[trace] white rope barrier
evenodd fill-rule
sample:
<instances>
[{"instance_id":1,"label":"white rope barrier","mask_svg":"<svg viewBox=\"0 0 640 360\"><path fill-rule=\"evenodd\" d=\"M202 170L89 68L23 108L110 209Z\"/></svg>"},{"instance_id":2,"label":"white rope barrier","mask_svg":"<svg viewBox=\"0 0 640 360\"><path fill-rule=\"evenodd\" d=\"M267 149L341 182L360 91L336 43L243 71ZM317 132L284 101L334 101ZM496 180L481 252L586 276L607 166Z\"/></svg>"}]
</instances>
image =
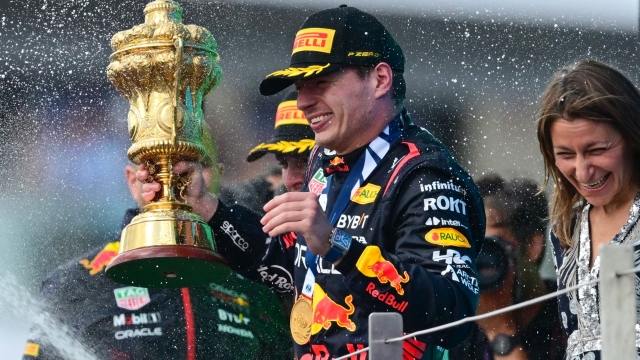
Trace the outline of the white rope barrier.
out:
<instances>
[{"instance_id":1,"label":"white rope barrier","mask_svg":"<svg viewBox=\"0 0 640 360\"><path fill-rule=\"evenodd\" d=\"M467 323L488 318L497 315L523 308L537 303L542 302L573 291L582 287L594 285L600 282L600 278L597 279L568 287L564 289L529 300L518 304L496 310L485 314L469 317L453 322L432 328L419 331L400 337L386 339L385 343L397 342L412 338L416 336L423 335L440 331L461 325ZM640 272L640 266L626 270L616 272L617 277L623 276ZM369 351L369 347L360 349L347 355L334 359L336 360L344 360L361 353Z\"/></svg>"},{"instance_id":2,"label":"white rope barrier","mask_svg":"<svg viewBox=\"0 0 640 360\"><path fill-rule=\"evenodd\" d=\"M548 294L517 304L490 312L485 314L469 317L453 322L432 328L419 331L401 337L386 339L385 343L401 341L418 336L440 331L467 323L487 318L529 306L556 297L583 287L593 285L599 283L599 279L579 284ZM345 360L355 355L368 351L370 347L367 347L335 359L336 360ZM633 273L640 272L640 267L616 273L619 276Z\"/></svg>"}]
</instances>

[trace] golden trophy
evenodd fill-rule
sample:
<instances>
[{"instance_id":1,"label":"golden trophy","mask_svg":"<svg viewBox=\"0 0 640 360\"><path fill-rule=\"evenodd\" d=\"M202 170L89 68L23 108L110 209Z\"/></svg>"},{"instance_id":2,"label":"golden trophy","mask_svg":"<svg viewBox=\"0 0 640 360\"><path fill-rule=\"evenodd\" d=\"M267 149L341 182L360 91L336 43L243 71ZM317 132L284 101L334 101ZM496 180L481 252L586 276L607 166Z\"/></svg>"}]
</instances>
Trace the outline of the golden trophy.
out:
<instances>
[{"instance_id":1,"label":"golden trophy","mask_svg":"<svg viewBox=\"0 0 640 360\"><path fill-rule=\"evenodd\" d=\"M113 50L107 70L108 78L122 95L129 101L128 128L132 144L128 151L128 157L135 164L146 163L151 179L161 184L162 189L154 201L144 207L142 213L135 217L122 233L119 252L106 269L107 276L119 283L138 286L174 288L204 285L228 278L230 271L225 261L215 250L215 244L211 230L201 217L193 213L181 195L191 179L173 174L172 167L179 160L201 161L206 151L202 144L204 124L202 105L203 97L216 87L221 79L222 71L218 64L217 44L210 32L201 26L182 24L182 7L172 0L155 0L144 7L145 23L115 34L110 42Z\"/></svg>"}]
</instances>

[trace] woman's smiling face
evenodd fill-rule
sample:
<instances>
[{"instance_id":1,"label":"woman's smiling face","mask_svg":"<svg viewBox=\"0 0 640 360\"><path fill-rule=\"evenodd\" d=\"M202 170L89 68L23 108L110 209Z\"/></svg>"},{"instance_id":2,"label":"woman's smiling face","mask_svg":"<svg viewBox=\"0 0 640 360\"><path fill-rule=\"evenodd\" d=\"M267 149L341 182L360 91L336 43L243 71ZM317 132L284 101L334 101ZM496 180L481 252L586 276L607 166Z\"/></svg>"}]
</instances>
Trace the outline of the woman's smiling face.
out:
<instances>
[{"instance_id":1,"label":"woman's smiling face","mask_svg":"<svg viewBox=\"0 0 640 360\"><path fill-rule=\"evenodd\" d=\"M637 192L637 186L633 181L635 171L633 161L634 157L631 148L627 146L621 134L609 124L604 122L596 122L584 119L567 120L562 118L557 118L551 126L551 136L556 166L564 176L589 203L595 206L605 206L620 202L625 202Z\"/></svg>"}]
</instances>

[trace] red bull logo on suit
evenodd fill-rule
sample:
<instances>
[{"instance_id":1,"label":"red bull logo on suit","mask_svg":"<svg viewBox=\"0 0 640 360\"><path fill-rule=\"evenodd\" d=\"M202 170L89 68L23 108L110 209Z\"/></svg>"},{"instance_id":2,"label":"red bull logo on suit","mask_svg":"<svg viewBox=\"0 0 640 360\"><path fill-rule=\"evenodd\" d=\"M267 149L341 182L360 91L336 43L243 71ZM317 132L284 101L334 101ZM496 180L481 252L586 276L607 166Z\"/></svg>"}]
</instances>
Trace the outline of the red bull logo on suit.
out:
<instances>
[{"instance_id":1,"label":"red bull logo on suit","mask_svg":"<svg viewBox=\"0 0 640 360\"><path fill-rule=\"evenodd\" d=\"M404 295L404 291L402 284L406 283L411 279L406 271L401 275L393 264L383 258L379 248L375 246L368 246L363 253L357 263L356 266L360 271L363 274L368 277L376 277L380 283L384 284L389 283L396 291L400 295Z\"/></svg>"},{"instance_id":2,"label":"red bull logo on suit","mask_svg":"<svg viewBox=\"0 0 640 360\"><path fill-rule=\"evenodd\" d=\"M322 329L328 330L334 323L339 326L347 329L350 331L355 331L356 327L355 323L349 318L354 312L355 308L352 303L353 299L352 295L347 296L344 300L346 307L342 306L331 299L318 284L314 284L313 303L313 319L311 331L312 335L316 334Z\"/></svg>"},{"instance_id":3,"label":"red bull logo on suit","mask_svg":"<svg viewBox=\"0 0 640 360\"><path fill-rule=\"evenodd\" d=\"M85 268L90 270L89 272L92 276L97 274L101 272L111 261L118 253L119 249L119 242L111 242L104 247L90 262L89 259L84 259L80 261L80 264L84 266Z\"/></svg>"}]
</instances>

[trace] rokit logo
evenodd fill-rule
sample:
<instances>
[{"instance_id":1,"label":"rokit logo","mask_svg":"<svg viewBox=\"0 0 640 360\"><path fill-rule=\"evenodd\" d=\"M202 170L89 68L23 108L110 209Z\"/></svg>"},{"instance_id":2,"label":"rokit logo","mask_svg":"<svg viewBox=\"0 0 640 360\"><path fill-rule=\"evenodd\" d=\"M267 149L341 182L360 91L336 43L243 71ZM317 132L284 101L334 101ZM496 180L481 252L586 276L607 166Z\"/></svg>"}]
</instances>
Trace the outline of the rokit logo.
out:
<instances>
[{"instance_id":1,"label":"rokit logo","mask_svg":"<svg viewBox=\"0 0 640 360\"><path fill-rule=\"evenodd\" d=\"M428 198L424 199L424 211L437 210L444 210L459 213L466 215L466 204L463 200L459 199L455 199L452 197L442 196L437 197L439 198Z\"/></svg>"},{"instance_id":2,"label":"rokit logo","mask_svg":"<svg viewBox=\"0 0 640 360\"><path fill-rule=\"evenodd\" d=\"M237 232L234 228L235 227L228 222L229 221L224 221L221 227L221 230L225 232L232 240L236 246L240 248L242 251L246 251L249 245Z\"/></svg>"},{"instance_id":3,"label":"rokit logo","mask_svg":"<svg viewBox=\"0 0 640 360\"><path fill-rule=\"evenodd\" d=\"M113 318L113 326L116 327L128 325L153 324L161 322L161 315L158 311L153 313L143 313L135 314L135 313L124 315L126 314L114 315Z\"/></svg>"},{"instance_id":4,"label":"rokit logo","mask_svg":"<svg viewBox=\"0 0 640 360\"><path fill-rule=\"evenodd\" d=\"M261 265L257 270L261 277L263 282L273 289L277 291L282 293L289 292L293 292L293 282L291 274L287 270L280 266L274 265L269 266Z\"/></svg>"}]
</instances>

